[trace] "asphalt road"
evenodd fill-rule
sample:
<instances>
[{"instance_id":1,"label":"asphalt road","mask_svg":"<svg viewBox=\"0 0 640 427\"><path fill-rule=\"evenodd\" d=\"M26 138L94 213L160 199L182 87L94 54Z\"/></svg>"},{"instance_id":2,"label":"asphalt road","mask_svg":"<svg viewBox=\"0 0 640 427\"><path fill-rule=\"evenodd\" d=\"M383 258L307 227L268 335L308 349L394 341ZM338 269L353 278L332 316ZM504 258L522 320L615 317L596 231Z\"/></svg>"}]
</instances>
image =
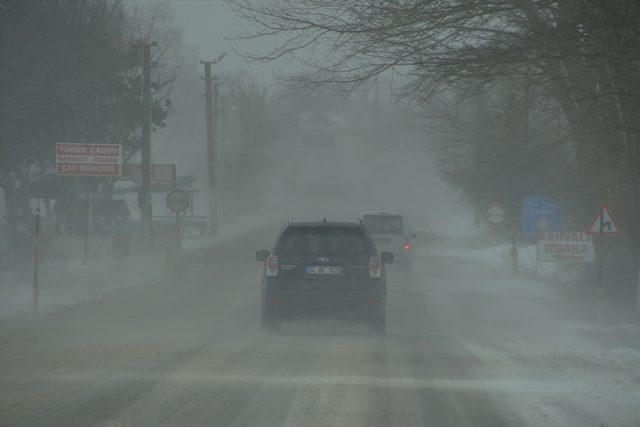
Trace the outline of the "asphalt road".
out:
<instances>
[{"instance_id":1,"label":"asphalt road","mask_svg":"<svg viewBox=\"0 0 640 427\"><path fill-rule=\"evenodd\" d=\"M35 320L4 321L1 328L2 357L0 361L0 426L272 426L507 426L528 425L522 413L511 405L512 387L487 377L490 367L468 350L466 343L492 331L478 326L467 299L458 302L446 292L463 281L490 278L493 273L480 266L445 257L421 255L416 260L414 273L407 277L390 271L387 337L372 335L364 325L330 320L287 323L278 336L260 332L258 324L259 267L253 258L255 250L266 246L272 236L266 233L238 238L217 247L198 251L168 271L163 281L120 291L101 299Z\"/></svg>"}]
</instances>

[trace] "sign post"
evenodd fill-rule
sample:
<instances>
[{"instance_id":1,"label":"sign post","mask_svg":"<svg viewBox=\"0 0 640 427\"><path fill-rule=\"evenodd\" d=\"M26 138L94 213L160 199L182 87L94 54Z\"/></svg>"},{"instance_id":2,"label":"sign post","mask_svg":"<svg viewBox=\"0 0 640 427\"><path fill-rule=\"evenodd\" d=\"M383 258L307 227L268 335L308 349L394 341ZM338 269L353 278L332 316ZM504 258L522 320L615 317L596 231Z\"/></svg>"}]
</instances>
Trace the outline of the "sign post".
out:
<instances>
[{"instance_id":1,"label":"sign post","mask_svg":"<svg viewBox=\"0 0 640 427\"><path fill-rule=\"evenodd\" d=\"M39 287L39 278L38 274L39 266L40 238L40 201L38 198L38 206L36 211L35 220L34 246L33 261L33 313L37 314L38 307Z\"/></svg>"},{"instance_id":2,"label":"sign post","mask_svg":"<svg viewBox=\"0 0 640 427\"><path fill-rule=\"evenodd\" d=\"M151 183L169 183L173 189L176 187L176 164L152 164L151 177ZM122 175L125 180L130 180L136 182L142 182L142 169L140 165L134 164L128 164L123 166Z\"/></svg>"},{"instance_id":3,"label":"sign post","mask_svg":"<svg viewBox=\"0 0 640 427\"><path fill-rule=\"evenodd\" d=\"M503 224L507 217L507 213L504 207L499 203L494 202L488 206L485 212L485 218L488 223L495 226ZM516 243L515 222L514 224L515 219L512 214L511 221L513 226L512 228L511 245L510 254L514 276L517 275L518 269L518 252Z\"/></svg>"},{"instance_id":4,"label":"sign post","mask_svg":"<svg viewBox=\"0 0 640 427\"><path fill-rule=\"evenodd\" d=\"M84 244L83 264L86 265L88 264L89 250L89 244L90 234L92 226L92 219L93 215L92 211L91 188L91 177L85 177L86 181L86 190L87 212L87 221L85 229Z\"/></svg>"},{"instance_id":5,"label":"sign post","mask_svg":"<svg viewBox=\"0 0 640 427\"><path fill-rule=\"evenodd\" d=\"M176 236L177 240L176 243L177 251L179 252L181 248L180 218L180 214L185 211L186 211L189 205L189 193L183 190L178 189L174 189L167 194L166 199L167 206L176 214Z\"/></svg>"},{"instance_id":6,"label":"sign post","mask_svg":"<svg viewBox=\"0 0 640 427\"><path fill-rule=\"evenodd\" d=\"M121 172L120 160L121 158L121 146L118 144L87 144L65 143L56 143L56 175L63 175L88 176L120 176Z\"/></svg>"},{"instance_id":7,"label":"sign post","mask_svg":"<svg viewBox=\"0 0 640 427\"><path fill-rule=\"evenodd\" d=\"M562 217L553 199L537 197L524 197L523 202L522 223L521 234L528 236L536 236L539 231L561 231L563 227Z\"/></svg>"},{"instance_id":8,"label":"sign post","mask_svg":"<svg viewBox=\"0 0 640 427\"><path fill-rule=\"evenodd\" d=\"M485 212L485 218L489 224L496 225L502 224L506 218L506 210L501 204L497 203L491 203L487 208Z\"/></svg>"},{"instance_id":9,"label":"sign post","mask_svg":"<svg viewBox=\"0 0 640 427\"><path fill-rule=\"evenodd\" d=\"M598 209L586 231L586 234L599 237L599 245L597 261L598 269L597 277L598 279L598 293L600 302L599 307L599 322L604 323L605 301L604 270L605 250L605 240L606 236L620 236L623 232L614 217L611 210L607 204L603 202Z\"/></svg>"},{"instance_id":10,"label":"sign post","mask_svg":"<svg viewBox=\"0 0 640 427\"><path fill-rule=\"evenodd\" d=\"M593 246L592 237L583 232L578 232L572 231L568 232L552 231L540 231L538 235L538 262L573 262L580 263L593 262L595 257Z\"/></svg>"},{"instance_id":11,"label":"sign post","mask_svg":"<svg viewBox=\"0 0 640 427\"><path fill-rule=\"evenodd\" d=\"M57 143L55 149L56 171L56 175L85 176L86 180L87 222L85 233L83 263L87 265L88 259L89 245L89 241L92 217L91 186L91 176L114 177L121 175L121 148L120 144L95 144L73 143Z\"/></svg>"}]
</instances>

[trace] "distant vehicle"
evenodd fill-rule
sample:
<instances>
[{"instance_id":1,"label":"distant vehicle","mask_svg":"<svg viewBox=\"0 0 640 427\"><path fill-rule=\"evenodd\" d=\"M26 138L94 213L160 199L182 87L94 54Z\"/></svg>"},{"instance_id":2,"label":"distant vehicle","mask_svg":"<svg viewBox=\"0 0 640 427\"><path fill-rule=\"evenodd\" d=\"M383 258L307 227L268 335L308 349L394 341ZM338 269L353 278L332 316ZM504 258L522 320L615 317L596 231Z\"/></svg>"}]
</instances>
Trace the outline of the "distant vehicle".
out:
<instances>
[{"instance_id":1,"label":"distant vehicle","mask_svg":"<svg viewBox=\"0 0 640 427\"><path fill-rule=\"evenodd\" d=\"M408 222L404 213L400 212L390 212L383 211L379 212L364 212L361 217L361 220L374 240L376 246L379 250L393 253L397 264L401 265L407 268L411 267L413 255L413 241L416 235L410 231Z\"/></svg>"},{"instance_id":2,"label":"distant vehicle","mask_svg":"<svg viewBox=\"0 0 640 427\"><path fill-rule=\"evenodd\" d=\"M261 299L261 322L264 329L279 330L282 321L324 316L354 318L366 321L373 331L383 334L386 329L386 283L385 264L393 263L393 254L386 252L378 253L374 244L363 224L346 222L302 222L289 224L283 228L272 251L264 250L257 251L256 259L264 264Z\"/></svg>"}]
</instances>

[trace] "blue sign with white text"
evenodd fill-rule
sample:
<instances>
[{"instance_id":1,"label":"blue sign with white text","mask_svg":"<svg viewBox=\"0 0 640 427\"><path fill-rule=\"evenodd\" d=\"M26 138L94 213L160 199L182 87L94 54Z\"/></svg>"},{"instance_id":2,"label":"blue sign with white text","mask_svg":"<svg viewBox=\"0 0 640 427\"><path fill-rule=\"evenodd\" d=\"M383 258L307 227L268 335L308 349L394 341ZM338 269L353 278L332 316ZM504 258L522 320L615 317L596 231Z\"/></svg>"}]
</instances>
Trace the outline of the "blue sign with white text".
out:
<instances>
[{"instance_id":1,"label":"blue sign with white text","mask_svg":"<svg viewBox=\"0 0 640 427\"><path fill-rule=\"evenodd\" d=\"M553 199L534 197L525 197L523 200L523 208L521 233L524 235L535 235L540 231L563 231L563 225L562 217Z\"/></svg>"}]
</instances>

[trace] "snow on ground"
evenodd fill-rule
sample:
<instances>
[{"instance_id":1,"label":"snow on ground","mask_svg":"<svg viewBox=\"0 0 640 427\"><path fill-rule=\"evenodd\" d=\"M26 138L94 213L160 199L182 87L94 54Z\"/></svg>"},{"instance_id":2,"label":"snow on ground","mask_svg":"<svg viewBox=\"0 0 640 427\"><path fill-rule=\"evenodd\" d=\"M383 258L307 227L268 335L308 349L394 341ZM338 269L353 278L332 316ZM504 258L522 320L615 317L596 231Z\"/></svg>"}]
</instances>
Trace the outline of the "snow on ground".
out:
<instances>
[{"instance_id":1,"label":"snow on ground","mask_svg":"<svg viewBox=\"0 0 640 427\"><path fill-rule=\"evenodd\" d=\"M443 301L433 301L441 306L461 307L460 311L451 312L447 321L463 338L463 346L482 361L484 368L477 374L488 379L488 386L497 378L508 382L515 389L536 383L550 392L545 395L530 395L514 392L506 397L510 406L519 408L532 425L606 426L611 425L640 426L640 325L631 323L599 324L596 313L571 309L554 278L562 270L562 265L552 266L542 270L536 265L535 246L519 248L519 263L535 274L514 275L510 266L510 245L471 249L467 249L462 245L434 246L420 250L439 257L451 257L467 264L472 263L493 272L493 279L460 280L454 288L442 289ZM469 325L468 319L473 319L472 330L461 325ZM467 323L456 321L462 315L467 319Z\"/></svg>"},{"instance_id":2,"label":"snow on ground","mask_svg":"<svg viewBox=\"0 0 640 427\"><path fill-rule=\"evenodd\" d=\"M40 268L39 281L38 314L43 315L77 304L92 301L118 290L159 280L165 272L168 265L166 257L146 255L129 257L119 260L107 258L85 264L81 261L43 263ZM0 318L33 316L33 294L32 277L29 273L18 275L4 272L0 280ZM185 239L182 243L182 257L195 251L234 239L237 235L261 228L278 221L274 217L262 214L239 217L234 221L221 225L217 235L194 239Z\"/></svg>"},{"instance_id":3,"label":"snow on ground","mask_svg":"<svg viewBox=\"0 0 640 427\"><path fill-rule=\"evenodd\" d=\"M481 262L496 269L502 269L507 270L511 269L511 245L507 244L497 245L474 249L458 247L449 247L438 251L438 255ZM565 280L570 279L572 274L576 273L576 269L561 263L547 262L537 262L537 245L518 246L518 267L520 271L524 272L537 274L540 278L551 279L558 279L562 277ZM418 253L425 254L429 253L427 249L423 249ZM464 237L471 238L475 238L480 236L471 236L467 233Z\"/></svg>"},{"instance_id":4,"label":"snow on ground","mask_svg":"<svg viewBox=\"0 0 640 427\"><path fill-rule=\"evenodd\" d=\"M257 230L269 225L273 226L274 224L279 225L279 221L283 221L281 216L275 215L254 214L237 218L232 222L225 223L220 226L217 235L194 239L186 240L182 242L182 246L186 253L191 251L211 246L218 243L232 240L238 236L249 232L252 230Z\"/></svg>"},{"instance_id":5,"label":"snow on ground","mask_svg":"<svg viewBox=\"0 0 640 427\"><path fill-rule=\"evenodd\" d=\"M89 262L85 265L82 261L45 263L40 267L39 280L38 315L47 314L75 304L86 302L99 298L116 290L136 285L144 282L159 279L162 270L150 256L138 256L125 258L121 260L105 259L98 262ZM31 316L33 304L33 290L31 278L26 275L21 277L13 277L9 280L3 280L0 289L0 318Z\"/></svg>"}]
</instances>

